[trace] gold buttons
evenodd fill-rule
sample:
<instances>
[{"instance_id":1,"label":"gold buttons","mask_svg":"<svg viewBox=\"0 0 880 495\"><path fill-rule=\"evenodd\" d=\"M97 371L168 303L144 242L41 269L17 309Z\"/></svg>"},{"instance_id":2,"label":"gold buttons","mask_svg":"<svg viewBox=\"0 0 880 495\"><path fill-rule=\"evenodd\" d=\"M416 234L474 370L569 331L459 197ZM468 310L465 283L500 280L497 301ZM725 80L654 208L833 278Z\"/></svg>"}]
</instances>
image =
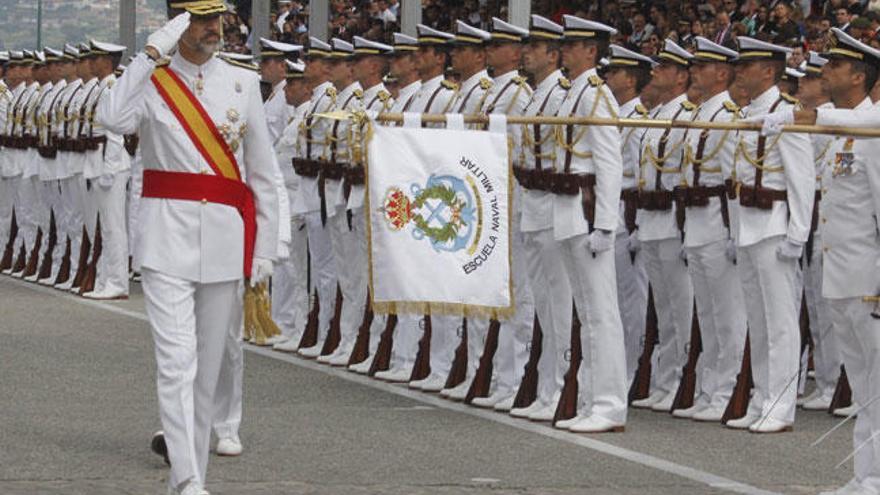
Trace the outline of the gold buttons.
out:
<instances>
[{"instance_id":1,"label":"gold buttons","mask_svg":"<svg viewBox=\"0 0 880 495\"><path fill-rule=\"evenodd\" d=\"M208 203L207 199L205 198L204 197L201 201L202 204L204 205Z\"/></svg>"}]
</instances>

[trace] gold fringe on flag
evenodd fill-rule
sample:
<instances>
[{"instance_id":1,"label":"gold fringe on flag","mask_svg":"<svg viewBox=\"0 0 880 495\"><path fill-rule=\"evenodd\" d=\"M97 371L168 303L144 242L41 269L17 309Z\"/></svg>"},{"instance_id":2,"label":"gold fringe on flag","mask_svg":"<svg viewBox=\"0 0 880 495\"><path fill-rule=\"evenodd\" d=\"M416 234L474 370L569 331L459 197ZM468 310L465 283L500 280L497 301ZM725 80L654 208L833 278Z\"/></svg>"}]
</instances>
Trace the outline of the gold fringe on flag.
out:
<instances>
[{"instance_id":1,"label":"gold fringe on flag","mask_svg":"<svg viewBox=\"0 0 880 495\"><path fill-rule=\"evenodd\" d=\"M254 287L247 284L244 296L244 323L243 338L250 343L260 346L268 346L267 340L272 337L281 334L280 330L271 317L271 305L269 301L267 286L264 282Z\"/></svg>"}]
</instances>

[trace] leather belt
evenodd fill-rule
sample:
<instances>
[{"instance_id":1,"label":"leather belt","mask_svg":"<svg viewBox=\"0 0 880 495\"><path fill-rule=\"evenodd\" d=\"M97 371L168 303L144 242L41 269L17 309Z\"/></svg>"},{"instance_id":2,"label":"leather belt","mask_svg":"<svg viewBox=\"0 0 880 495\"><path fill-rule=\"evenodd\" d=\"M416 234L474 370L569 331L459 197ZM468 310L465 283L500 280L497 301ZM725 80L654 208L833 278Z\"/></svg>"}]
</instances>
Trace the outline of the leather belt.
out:
<instances>
[{"instance_id":1,"label":"leather belt","mask_svg":"<svg viewBox=\"0 0 880 495\"><path fill-rule=\"evenodd\" d=\"M750 207L766 210L772 209L774 202L781 201L787 201L787 192L783 190L777 190L761 187L753 187L745 185L740 185L738 192L741 206Z\"/></svg>"},{"instance_id":2,"label":"leather belt","mask_svg":"<svg viewBox=\"0 0 880 495\"><path fill-rule=\"evenodd\" d=\"M296 174L305 177L316 178L324 165L325 162L317 160L292 158L292 165Z\"/></svg>"},{"instance_id":3,"label":"leather belt","mask_svg":"<svg viewBox=\"0 0 880 495\"><path fill-rule=\"evenodd\" d=\"M638 208L648 211L666 211L672 208L674 196L672 191L638 191Z\"/></svg>"}]
</instances>

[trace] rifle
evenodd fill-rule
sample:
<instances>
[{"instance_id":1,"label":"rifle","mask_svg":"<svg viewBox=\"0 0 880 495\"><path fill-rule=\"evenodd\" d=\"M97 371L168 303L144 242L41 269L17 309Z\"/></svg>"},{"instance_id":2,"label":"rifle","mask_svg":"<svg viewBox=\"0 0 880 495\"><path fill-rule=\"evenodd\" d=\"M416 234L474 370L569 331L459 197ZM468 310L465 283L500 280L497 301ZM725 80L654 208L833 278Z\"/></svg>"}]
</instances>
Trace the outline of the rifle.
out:
<instances>
[{"instance_id":1,"label":"rifle","mask_svg":"<svg viewBox=\"0 0 880 495\"><path fill-rule=\"evenodd\" d=\"M701 331L695 301L694 305L691 332L688 355L688 360L682 371L682 377L673 402L672 411L679 409L686 409L693 406L696 392L696 388L697 376L696 369L702 349Z\"/></svg>"},{"instance_id":2,"label":"rifle","mask_svg":"<svg viewBox=\"0 0 880 495\"><path fill-rule=\"evenodd\" d=\"M415 381L427 378L431 374L430 361L430 345L432 334L432 327L430 315L425 315L424 320L425 326L422 338L419 342L418 350L410 379L410 381Z\"/></svg>"},{"instance_id":3,"label":"rifle","mask_svg":"<svg viewBox=\"0 0 880 495\"><path fill-rule=\"evenodd\" d=\"M731 397L723 415L721 422L724 424L733 419L739 419L747 414L750 397L750 393L753 386L752 374L750 358L750 340L747 333L741 369L737 376L737 380Z\"/></svg>"},{"instance_id":4,"label":"rifle","mask_svg":"<svg viewBox=\"0 0 880 495\"><path fill-rule=\"evenodd\" d=\"M494 354L495 355L497 351L501 323L497 320L492 318L489 328L483 352L481 356L478 368L472 381L464 402L468 404L476 397L488 397L492 379Z\"/></svg>"},{"instance_id":5,"label":"rifle","mask_svg":"<svg viewBox=\"0 0 880 495\"><path fill-rule=\"evenodd\" d=\"M92 245L86 230L85 226L82 226L82 232L81 243L77 268L74 277L72 287L77 288L81 286L88 267L88 255L92 248Z\"/></svg>"},{"instance_id":6,"label":"rifle","mask_svg":"<svg viewBox=\"0 0 880 495\"><path fill-rule=\"evenodd\" d=\"M23 274L23 279L37 274L37 272L39 261L39 255L42 244L43 233L42 229L38 227L37 234L33 247L27 259L25 270Z\"/></svg>"},{"instance_id":7,"label":"rifle","mask_svg":"<svg viewBox=\"0 0 880 495\"><path fill-rule=\"evenodd\" d=\"M368 293L363 317L349 360L348 365L358 364L369 358L370 329L374 318L370 303L370 296Z\"/></svg>"},{"instance_id":8,"label":"rifle","mask_svg":"<svg viewBox=\"0 0 880 495\"><path fill-rule=\"evenodd\" d=\"M23 244L19 250L19 251L12 268L12 273L18 273L24 271L26 267L27 261L27 253Z\"/></svg>"},{"instance_id":9,"label":"rifle","mask_svg":"<svg viewBox=\"0 0 880 495\"><path fill-rule=\"evenodd\" d=\"M54 211L50 209L50 218L48 242L48 246L42 262L38 271L38 280L42 280L51 277L53 260L53 254L57 244L57 230Z\"/></svg>"},{"instance_id":10,"label":"rifle","mask_svg":"<svg viewBox=\"0 0 880 495\"><path fill-rule=\"evenodd\" d=\"M71 255L71 241L69 237L65 236L66 239L65 244L65 250L61 260L60 267L55 280L54 279L53 285L66 283L70 277Z\"/></svg>"},{"instance_id":11,"label":"rifle","mask_svg":"<svg viewBox=\"0 0 880 495\"><path fill-rule=\"evenodd\" d=\"M643 351L638 361L639 362L637 370L629 391L628 398L630 403L636 400L646 399L650 393L650 387L652 368L652 357L656 343L658 342L658 335L657 318L652 289L649 284L648 295L645 336L644 339Z\"/></svg>"},{"instance_id":12,"label":"rifle","mask_svg":"<svg viewBox=\"0 0 880 495\"><path fill-rule=\"evenodd\" d=\"M456 349L454 358L444 388L447 389L455 387L462 383L466 378L467 373L468 347L467 318L463 318L461 330L461 339L460 344Z\"/></svg>"},{"instance_id":13,"label":"rifle","mask_svg":"<svg viewBox=\"0 0 880 495\"><path fill-rule=\"evenodd\" d=\"M560 397L554 416L553 422L554 424L558 421L570 419L576 416L578 403L578 379L577 375L582 359L582 354L580 334L581 330L581 323L578 316L576 306L573 304L573 313L571 335L571 340L570 363L569 368L565 375L563 388Z\"/></svg>"},{"instance_id":14,"label":"rifle","mask_svg":"<svg viewBox=\"0 0 880 495\"><path fill-rule=\"evenodd\" d=\"M102 254L102 236L100 218L99 214L96 220L95 236L95 240L93 244L93 251L91 261L89 262L79 289L79 295L81 295L93 291L96 279L98 262Z\"/></svg>"},{"instance_id":15,"label":"rifle","mask_svg":"<svg viewBox=\"0 0 880 495\"><path fill-rule=\"evenodd\" d=\"M830 415L836 409L852 406L852 394L845 369L844 365L840 366L841 371L828 411Z\"/></svg>"},{"instance_id":16,"label":"rifle","mask_svg":"<svg viewBox=\"0 0 880 495\"><path fill-rule=\"evenodd\" d=\"M314 301L307 318L307 322L299 343L298 348L307 348L315 346L317 342L319 326L320 302L317 290L316 288L313 295Z\"/></svg>"},{"instance_id":17,"label":"rifle","mask_svg":"<svg viewBox=\"0 0 880 495\"><path fill-rule=\"evenodd\" d=\"M398 319L397 314L388 314L385 327L380 337L375 356L371 365L368 375L373 376L378 372L390 369L390 364L393 348L393 339L394 331L397 325Z\"/></svg>"},{"instance_id":18,"label":"rifle","mask_svg":"<svg viewBox=\"0 0 880 495\"><path fill-rule=\"evenodd\" d=\"M341 339L341 314L343 303L343 297L340 285L337 283L336 300L336 304L334 309L334 313L330 321L330 326L326 337L322 347L320 355L325 356L333 353L336 349Z\"/></svg>"},{"instance_id":19,"label":"rifle","mask_svg":"<svg viewBox=\"0 0 880 495\"><path fill-rule=\"evenodd\" d=\"M514 408L522 408L530 406L536 399L539 380L539 363L542 353L542 338L543 334L537 314L535 314L533 326L533 333L530 345L530 352L529 359L525 367L523 376L514 401Z\"/></svg>"}]
</instances>

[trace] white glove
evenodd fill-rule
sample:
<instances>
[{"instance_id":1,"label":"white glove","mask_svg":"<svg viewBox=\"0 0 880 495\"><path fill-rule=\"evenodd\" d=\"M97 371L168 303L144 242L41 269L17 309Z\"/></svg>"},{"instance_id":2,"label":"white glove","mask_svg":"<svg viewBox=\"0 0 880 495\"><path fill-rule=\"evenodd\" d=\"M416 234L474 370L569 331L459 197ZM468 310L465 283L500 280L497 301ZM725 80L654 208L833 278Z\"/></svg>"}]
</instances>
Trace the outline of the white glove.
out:
<instances>
[{"instance_id":1,"label":"white glove","mask_svg":"<svg viewBox=\"0 0 880 495\"><path fill-rule=\"evenodd\" d=\"M162 57L169 55L176 46L181 35L190 26L190 12L185 12L176 16L157 31L151 34L147 39L146 46L154 48Z\"/></svg>"},{"instance_id":2,"label":"white glove","mask_svg":"<svg viewBox=\"0 0 880 495\"><path fill-rule=\"evenodd\" d=\"M627 247L630 252L634 253L638 253L641 248L641 243L638 237L638 233L635 229L632 233L630 233L627 239Z\"/></svg>"},{"instance_id":3,"label":"white glove","mask_svg":"<svg viewBox=\"0 0 880 495\"><path fill-rule=\"evenodd\" d=\"M99 186L104 189L108 189L112 187L114 180L113 174L103 174L98 177L96 181Z\"/></svg>"},{"instance_id":4,"label":"white glove","mask_svg":"<svg viewBox=\"0 0 880 495\"><path fill-rule=\"evenodd\" d=\"M786 237L786 239L778 246L776 251L777 257L781 260L796 260L801 257L803 250L803 244L792 240Z\"/></svg>"},{"instance_id":5,"label":"white glove","mask_svg":"<svg viewBox=\"0 0 880 495\"><path fill-rule=\"evenodd\" d=\"M764 115L746 118L744 122L753 123L762 123L761 135L765 136L774 136L781 133L784 125L794 124L794 114L792 109L788 108Z\"/></svg>"},{"instance_id":6,"label":"white glove","mask_svg":"<svg viewBox=\"0 0 880 495\"><path fill-rule=\"evenodd\" d=\"M252 270L249 282L252 288L253 287L268 280L273 272L273 261L263 258L255 257L252 262Z\"/></svg>"},{"instance_id":7,"label":"white glove","mask_svg":"<svg viewBox=\"0 0 880 495\"><path fill-rule=\"evenodd\" d=\"M598 229L589 234L588 240L590 249L593 254L609 250L614 246L614 233L610 231L606 231Z\"/></svg>"},{"instance_id":8,"label":"white glove","mask_svg":"<svg viewBox=\"0 0 880 495\"><path fill-rule=\"evenodd\" d=\"M728 239L726 246L726 251L725 253L728 260L735 264L737 260L737 256L736 247L735 241L732 239Z\"/></svg>"}]
</instances>

